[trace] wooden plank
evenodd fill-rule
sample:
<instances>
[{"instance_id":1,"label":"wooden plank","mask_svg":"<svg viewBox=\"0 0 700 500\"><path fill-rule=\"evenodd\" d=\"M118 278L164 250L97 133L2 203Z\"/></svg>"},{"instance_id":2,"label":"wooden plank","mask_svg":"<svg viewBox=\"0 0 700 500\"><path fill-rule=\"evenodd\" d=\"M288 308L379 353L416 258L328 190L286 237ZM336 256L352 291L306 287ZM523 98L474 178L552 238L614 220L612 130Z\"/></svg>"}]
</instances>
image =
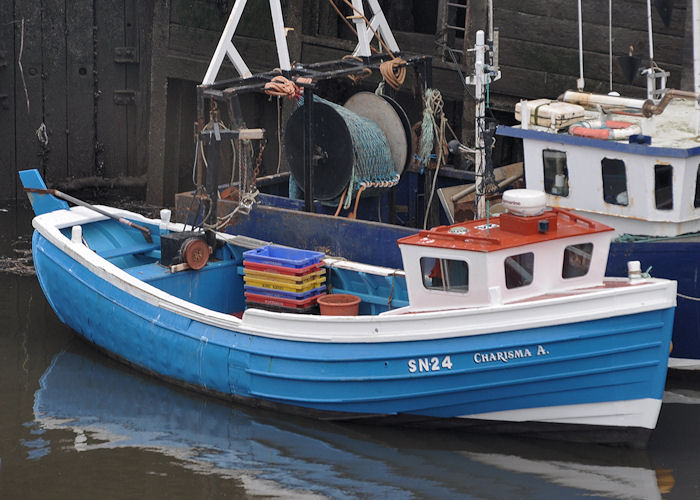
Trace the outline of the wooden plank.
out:
<instances>
[{"instance_id":1,"label":"wooden plank","mask_svg":"<svg viewBox=\"0 0 700 500\"><path fill-rule=\"evenodd\" d=\"M150 94L149 89L151 65L151 55L153 20L153 6L147 2L136 2L135 20L130 21L137 27L137 51L139 62L137 67L138 77L137 87L140 93L140 98L137 104L136 125L137 129L135 151L135 166L132 170L136 175L141 176L146 174L148 165L148 151L149 101Z\"/></svg>"},{"instance_id":2,"label":"wooden plank","mask_svg":"<svg viewBox=\"0 0 700 500\"><path fill-rule=\"evenodd\" d=\"M213 54L221 34L211 31L179 25L172 24L170 28L169 47L169 53L202 59L208 62ZM279 65L275 42L266 40L242 36L234 36L233 40L234 44L241 55L253 72L262 71L267 71ZM222 68L232 67L226 58ZM216 79L221 80L222 74Z\"/></svg>"},{"instance_id":3,"label":"wooden plank","mask_svg":"<svg viewBox=\"0 0 700 500\"><path fill-rule=\"evenodd\" d=\"M221 33L230 14L223 7L227 2L208 2L200 0L172 0L172 4L169 16L169 23L182 25L195 28L200 28L211 31Z\"/></svg>"},{"instance_id":4,"label":"wooden plank","mask_svg":"<svg viewBox=\"0 0 700 500\"><path fill-rule=\"evenodd\" d=\"M199 83L201 83L208 67L209 61L200 58L186 57L170 54L164 57L161 65L165 74ZM233 78L238 76L231 64L224 63L219 72L219 79Z\"/></svg>"},{"instance_id":5,"label":"wooden plank","mask_svg":"<svg viewBox=\"0 0 700 500\"><path fill-rule=\"evenodd\" d=\"M577 3L570 0L530 0L526 3L519 0L500 0L494 4L495 25L508 28L503 22L501 16L502 11L518 12L545 17L553 17L574 23L578 23L578 16ZM613 4L613 27L624 27L646 33L647 29L647 17L646 0L615 0ZM675 2L669 27L665 27L655 8L652 5L652 27L654 34L664 34L677 35L683 31L683 24L687 14L690 10L686 8L683 2ZM582 8L583 22L596 24L608 27L608 2L584 3ZM535 25L530 29L539 29L539 25Z\"/></svg>"},{"instance_id":6,"label":"wooden plank","mask_svg":"<svg viewBox=\"0 0 700 500\"><path fill-rule=\"evenodd\" d=\"M93 26L93 0L71 0L65 2L66 22L67 74L66 79L67 83L66 106L68 175L74 177L85 177L95 175L95 151L98 146L95 142L95 84L93 42L94 31Z\"/></svg>"},{"instance_id":7,"label":"wooden plank","mask_svg":"<svg viewBox=\"0 0 700 500\"><path fill-rule=\"evenodd\" d=\"M173 203L175 194L182 184L183 190L193 190L191 170L192 165L191 161L194 157L193 139L193 124L196 119L196 94L194 90L195 84L190 84L191 90L187 92L187 85L185 81L174 79L168 79L168 90L165 128L165 162L169 171L164 180L164 201L167 206ZM190 144L190 154L183 154L183 149ZM183 159L187 155L187 160Z\"/></svg>"},{"instance_id":8,"label":"wooden plank","mask_svg":"<svg viewBox=\"0 0 700 500\"><path fill-rule=\"evenodd\" d=\"M578 49L578 28L576 24L557 17L545 17L516 12L500 11L499 15L500 25L504 28L501 33L501 48L507 43L516 43L521 40L540 43L550 46L572 48ZM648 53L647 45L648 41L646 32L617 26L613 33L614 38L613 55L620 55L627 54L630 45L635 46L635 52L643 57ZM683 41L683 30L676 35L655 34L654 39L655 60L660 64L664 62L675 62L679 65ZM585 23L583 35L584 50L608 55L608 30L607 26ZM570 9L576 7L572 2Z\"/></svg>"},{"instance_id":9,"label":"wooden plank","mask_svg":"<svg viewBox=\"0 0 700 500\"><path fill-rule=\"evenodd\" d=\"M521 97L529 99L546 97L554 99L564 91L575 87L575 76L556 74L513 67L502 67L505 77L494 83L492 91L501 95ZM608 93L608 81L586 79L586 91L600 93ZM621 94L632 97L645 98L646 92L641 88L619 85L614 86L619 89Z\"/></svg>"},{"instance_id":10,"label":"wooden plank","mask_svg":"<svg viewBox=\"0 0 700 500\"><path fill-rule=\"evenodd\" d=\"M340 36L341 29L346 29L345 24L339 17L334 8L330 5L328 1L319 0L318 9L317 25L314 35L336 37ZM339 6L342 2L336 2ZM356 39L354 39L353 44L356 43ZM308 11L304 9L306 13Z\"/></svg>"},{"instance_id":11,"label":"wooden plank","mask_svg":"<svg viewBox=\"0 0 700 500\"><path fill-rule=\"evenodd\" d=\"M132 89L138 92L136 102L132 105L123 106L125 115L125 124L124 129L126 149L124 159L124 163L119 170L129 176L138 176L143 174L143 169L137 160L137 150L138 136L145 131L142 110L146 107L142 97L144 94L141 87L139 63L120 63L125 74L125 89ZM137 61L139 58L139 26L137 14L137 0L124 0L124 15L123 19L124 41L124 47L132 47L136 52Z\"/></svg>"},{"instance_id":12,"label":"wooden plank","mask_svg":"<svg viewBox=\"0 0 700 500\"><path fill-rule=\"evenodd\" d=\"M230 14L234 2L213 2L209 0L173 0L170 15L170 24L183 26L215 32L220 35ZM239 35L274 41L274 35L269 5L268 1L250 1L246 4L235 34Z\"/></svg>"},{"instance_id":13,"label":"wooden plank","mask_svg":"<svg viewBox=\"0 0 700 500\"><path fill-rule=\"evenodd\" d=\"M516 67L523 69L570 77L569 86L575 86L575 80L578 75L578 50L556 46L546 46L539 43L528 42L520 40L516 43L504 40L501 46L500 56L502 74L504 79L508 79L510 75L509 70ZM609 60L607 55L589 52L584 52L584 73L587 88L592 81L608 83L605 92L609 92ZM629 86L626 82L618 64L613 60L613 83L616 90L635 88L632 93L637 94L646 90L645 79L640 76L635 80L634 85ZM677 89L680 83L681 67L676 65L667 64L663 67L672 73L669 79L668 86ZM533 78L528 90L534 89L542 85L540 80Z\"/></svg>"},{"instance_id":14,"label":"wooden plank","mask_svg":"<svg viewBox=\"0 0 700 500\"><path fill-rule=\"evenodd\" d=\"M169 33L169 2L155 2L153 13L151 49L149 55L150 63L149 86L150 90L148 139L147 202L154 204L164 204L165 164L165 139L167 92L167 74L164 67L167 52Z\"/></svg>"},{"instance_id":15,"label":"wooden plank","mask_svg":"<svg viewBox=\"0 0 700 500\"><path fill-rule=\"evenodd\" d=\"M68 90L66 86L67 76L65 0L43 0L42 21L42 47L44 84L43 95L43 121L45 125L48 142L47 155L45 165L47 178L60 179L68 177L67 135L67 120L66 97Z\"/></svg>"},{"instance_id":16,"label":"wooden plank","mask_svg":"<svg viewBox=\"0 0 700 500\"><path fill-rule=\"evenodd\" d=\"M16 51L17 71L15 72L14 97L16 104L15 124L16 128L16 164L19 169L37 168L44 174L43 150L38 142L36 132L42 122L42 73L41 30L42 22L40 1L34 1L16 1L15 6L15 25L14 36ZM19 197L24 197L24 193L17 193ZM49 182L56 179L47 178Z\"/></svg>"},{"instance_id":17,"label":"wooden plank","mask_svg":"<svg viewBox=\"0 0 700 500\"><path fill-rule=\"evenodd\" d=\"M298 35L306 35L313 36L317 34L319 25L320 6L319 4L320 0L304 0L302 8L303 12L302 17L302 30ZM324 1L320 3L328 3Z\"/></svg>"},{"instance_id":18,"label":"wooden plank","mask_svg":"<svg viewBox=\"0 0 700 500\"><path fill-rule=\"evenodd\" d=\"M97 139L102 146L97 156L97 175L107 177L117 177L127 173L127 107L132 104L117 104L114 97L115 91L126 90L126 70L124 65L114 62L114 47L125 47L124 18L124 3L111 0L94 0L97 40L95 57L99 97L97 101L96 118Z\"/></svg>"},{"instance_id":19,"label":"wooden plank","mask_svg":"<svg viewBox=\"0 0 700 500\"><path fill-rule=\"evenodd\" d=\"M14 20L14 2L10 2L9 8L0 8L0 145L0 174L4 180L0 185L0 200L8 200L15 199L18 187L17 165L15 159L15 95L14 91L15 85L16 57L15 36L16 24Z\"/></svg>"},{"instance_id":20,"label":"wooden plank","mask_svg":"<svg viewBox=\"0 0 700 500\"><path fill-rule=\"evenodd\" d=\"M687 15L685 19L684 28L684 39L682 55L682 71L680 87L681 90L691 91L695 91L694 77L693 50L693 15ZM687 10L685 11L692 14L692 4L693 0L686 0Z\"/></svg>"}]
</instances>

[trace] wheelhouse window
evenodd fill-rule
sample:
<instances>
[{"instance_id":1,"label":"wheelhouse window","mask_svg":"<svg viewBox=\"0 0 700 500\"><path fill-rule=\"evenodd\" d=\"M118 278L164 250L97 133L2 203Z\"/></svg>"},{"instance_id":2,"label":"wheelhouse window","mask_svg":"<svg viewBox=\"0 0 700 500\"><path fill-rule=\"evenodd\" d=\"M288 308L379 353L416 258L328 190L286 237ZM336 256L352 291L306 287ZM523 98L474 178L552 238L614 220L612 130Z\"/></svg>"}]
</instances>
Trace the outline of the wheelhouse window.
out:
<instances>
[{"instance_id":1,"label":"wheelhouse window","mask_svg":"<svg viewBox=\"0 0 700 500\"><path fill-rule=\"evenodd\" d=\"M672 189L673 181L673 169L672 165L658 164L654 166L655 182L655 204L657 209L662 210L673 210L673 193Z\"/></svg>"},{"instance_id":2,"label":"wheelhouse window","mask_svg":"<svg viewBox=\"0 0 700 500\"><path fill-rule=\"evenodd\" d=\"M603 158L602 163L602 171L603 191L604 201L611 204L626 206L628 205L628 197L625 165L623 161L618 159Z\"/></svg>"},{"instance_id":3,"label":"wheelhouse window","mask_svg":"<svg viewBox=\"0 0 700 500\"><path fill-rule=\"evenodd\" d=\"M567 197L569 195L568 172L566 153L562 151L546 149L542 151L543 158L544 178L544 189L547 193L559 196Z\"/></svg>"},{"instance_id":4,"label":"wheelhouse window","mask_svg":"<svg viewBox=\"0 0 700 500\"><path fill-rule=\"evenodd\" d=\"M572 245L565 247L562 272L562 278L567 279L583 276L588 273L590 266L593 249L593 243L584 243L582 244Z\"/></svg>"},{"instance_id":5,"label":"wheelhouse window","mask_svg":"<svg viewBox=\"0 0 700 500\"><path fill-rule=\"evenodd\" d=\"M511 289L526 286L532 283L533 279L534 259L534 253L530 252L507 257L504 262L505 280L507 289Z\"/></svg>"},{"instance_id":6,"label":"wheelhouse window","mask_svg":"<svg viewBox=\"0 0 700 500\"><path fill-rule=\"evenodd\" d=\"M465 293L469 291L469 267L466 261L426 257L422 257L420 260L421 271L423 279L423 284L426 289Z\"/></svg>"}]
</instances>

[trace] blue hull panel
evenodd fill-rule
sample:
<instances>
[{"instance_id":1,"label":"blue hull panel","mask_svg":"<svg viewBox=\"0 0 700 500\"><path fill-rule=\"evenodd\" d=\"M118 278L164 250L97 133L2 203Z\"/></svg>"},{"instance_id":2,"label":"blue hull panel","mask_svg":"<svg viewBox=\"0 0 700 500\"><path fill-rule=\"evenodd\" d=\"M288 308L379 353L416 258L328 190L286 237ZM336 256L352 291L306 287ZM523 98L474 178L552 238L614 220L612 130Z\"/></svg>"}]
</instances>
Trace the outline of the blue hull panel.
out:
<instances>
[{"instance_id":1,"label":"blue hull panel","mask_svg":"<svg viewBox=\"0 0 700 500\"><path fill-rule=\"evenodd\" d=\"M655 277L677 280L678 284L678 296L673 331L673 357L695 359L700 360L700 302L682 297L700 297L700 242L684 242L677 239L657 242L616 242L611 244L606 274L610 276L627 276L627 262L631 260L639 260L643 271L652 266L650 274Z\"/></svg>"},{"instance_id":2,"label":"blue hull panel","mask_svg":"<svg viewBox=\"0 0 700 500\"><path fill-rule=\"evenodd\" d=\"M33 245L35 265L44 292L62 320L91 342L134 365L168 379L233 397L250 398L321 411L383 415L405 414L441 418L506 410L663 397L673 308L627 316L568 325L447 339L406 342L352 344L291 341L235 332L204 324L142 301L99 278L35 232Z\"/></svg>"}]
</instances>

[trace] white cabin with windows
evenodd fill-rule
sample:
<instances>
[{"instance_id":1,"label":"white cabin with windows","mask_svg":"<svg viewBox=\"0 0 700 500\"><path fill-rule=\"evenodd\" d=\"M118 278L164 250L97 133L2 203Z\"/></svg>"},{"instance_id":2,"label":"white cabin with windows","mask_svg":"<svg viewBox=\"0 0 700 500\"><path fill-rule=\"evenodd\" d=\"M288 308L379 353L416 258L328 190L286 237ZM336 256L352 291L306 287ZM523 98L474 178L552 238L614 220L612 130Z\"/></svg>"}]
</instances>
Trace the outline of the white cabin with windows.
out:
<instances>
[{"instance_id":1,"label":"white cabin with windows","mask_svg":"<svg viewBox=\"0 0 700 500\"><path fill-rule=\"evenodd\" d=\"M533 190L512 190L504 193L504 206L510 207L508 212L488 220L470 221L423 231L398 240L404 264L410 307L415 310L494 305L514 302L602 285L612 232L610 227L557 208L545 209L544 194ZM516 207L524 202L529 203L532 215Z\"/></svg>"},{"instance_id":2,"label":"white cabin with windows","mask_svg":"<svg viewBox=\"0 0 700 500\"><path fill-rule=\"evenodd\" d=\"M532 119L518 127L499 127L498 133L503 136L522 138L526 184L528 188L542 190L547 194L547 204L580 212L614 227L617 234L672 236L700 231L700 144L697 140L694 125L694 100L677 99L670 102L660 114L647 118L618 107L600 107L597 111L582 113L581 119L562 128L533 124ZM520 109L527 109L526 103L520 103ZM600 109L608 112L602 119Z\"/></svg>"}]
</instances>

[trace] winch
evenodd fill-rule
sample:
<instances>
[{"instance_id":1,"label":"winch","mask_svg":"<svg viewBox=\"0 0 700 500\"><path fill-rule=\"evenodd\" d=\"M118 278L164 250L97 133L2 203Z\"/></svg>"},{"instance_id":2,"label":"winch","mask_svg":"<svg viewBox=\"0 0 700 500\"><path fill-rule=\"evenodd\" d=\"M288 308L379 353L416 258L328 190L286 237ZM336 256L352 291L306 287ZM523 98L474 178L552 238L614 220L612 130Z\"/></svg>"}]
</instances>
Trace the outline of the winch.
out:
<instances>
[{"instance_id":1,"label":"winch","mask_svg":"<svg viewBox=\"0 0 700 500\"><path fill-rule=\"evenodd\" d=\"M161 257L160 264L169 267L186 263L189 268L196 270L202 269L207 263L212 252L211 248L206 241L205 233L201 231L186 231L182 232L169 233L161 235Z\"/></svg>"}]
</instances>

